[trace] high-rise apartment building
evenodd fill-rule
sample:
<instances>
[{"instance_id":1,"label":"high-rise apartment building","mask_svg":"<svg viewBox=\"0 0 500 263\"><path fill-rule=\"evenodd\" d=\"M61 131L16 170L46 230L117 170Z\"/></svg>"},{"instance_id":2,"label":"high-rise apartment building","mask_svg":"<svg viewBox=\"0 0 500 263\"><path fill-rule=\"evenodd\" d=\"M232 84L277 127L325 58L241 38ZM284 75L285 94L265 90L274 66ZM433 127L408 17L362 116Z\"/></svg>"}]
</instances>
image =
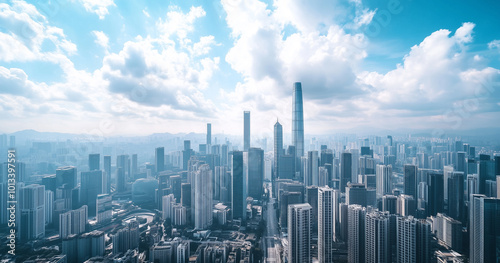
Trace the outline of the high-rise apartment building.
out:
<instances>
[{"instance_id":1,"label":"high-rise apartment building","mask_svg":"<svg viewBox=\"0 0 500 263\"><path fill-rule=\"evenodd\" d=\"M212 225L212 202L213 198L212 181L212 171L208 164L204 164L199 167L197 172L195 174L195 214L195 229L205 229Z\"/></svg>"},{"instance_id":2,"label":"high-rise apartment building","mask_svg":"<svg viewBox=\"0 0 500 263\"><path fill-rule=\"evenodd\" d=\"M333 247L334 223L335 223L333 210L335 206L334 207L333 189L326 187L319 187L318 190L318 256L319 262L333 262L332 251Z\"/></svg>"},{"instance_id":3,"label":"high-rise apartment building","mask_svg":"<svg viewBox=\"0 0 500 263\"><path fill-rule=\"evenodd\" d=\"M376 186L377 198L380 198L385 195L393 193L392 192L392 184L391 180L392 176L392 166L390 165L376 165Z\"/></svg>"},{"instance_id":4,"label":"high-rise apartment building","mask_svg":"<svg viewBox=\"0 0 500 263\"><path fill-rule=\"evenodd\" d=\"M24 241L36 239L44 237L45 233L45 185L32 184L19 189L18 197L20 218L18 228L20 239Z\"/></svg>"},{"instance_id":5,"label":"high-rise apartment building","mask_svg":"<svg viewBox=\"0 0 500 263\"><path fill-rule=\"evenodd\" d=\"M288 206L288 262L293 263L312 263L311 246L311 226L312 208L309 204L305 203L303 204L294 204Z\"/></svg>"}]
</instances>

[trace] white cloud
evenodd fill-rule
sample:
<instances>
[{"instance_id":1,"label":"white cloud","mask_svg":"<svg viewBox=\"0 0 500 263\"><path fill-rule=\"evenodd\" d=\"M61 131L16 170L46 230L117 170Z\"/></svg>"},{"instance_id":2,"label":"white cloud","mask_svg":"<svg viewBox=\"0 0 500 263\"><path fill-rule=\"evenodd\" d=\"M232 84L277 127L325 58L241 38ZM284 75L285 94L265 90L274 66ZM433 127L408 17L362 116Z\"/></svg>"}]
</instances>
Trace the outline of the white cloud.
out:
<instances>
[{"instance_id":1,"label":"white cloud","mask_svg":"<svg viewBox=\"0 0 500 263\"><path fill-rule=\"evenodd\" d=\"M200 56L205 55L209 53L211 49L211 46L216 45L221 45L217 43L216 42L214 36L208 35L210 36L204 36L200 38L199 42L195 43L192 48L191 53L195 56Z\"/></svg>"},{"instance_id":2,"label":"white cloud","mask_svg":"<svg viewBox=\"0 0 500 263\"><path fill-rule=\"evenodd\" d=\"M94 42L98 45L102 47L106 50L109 48L109 39L107 35L104 32L100 31L92 31L92 35L93 34L95 38Z\"/></svg>"},{"instance_id":3,"label":"white cloud","mask_svg":"<svg viewBox=\"0 0 500 263\"><path fill-rule=\"evenodd\" d=\"M114 0L80 0L87 12L95 13L101 20L105 18L105 16L109 14L108 8L111 6L115 6Z\"/></svg>"},{"instance_id":4,"label":"white cloud","mask_svg":"<svg viewBox=\"0 0 500 263\"><path fill-rule=\"evenodd\" d=\"M80 124L72 126L79 130L93 121L105 118L112 118L118 126L134 120L152 127L167 120L172 123L179 123L178 133L189 121L208 118L218 111L216 107L202 92L208 87L213 74L217 71L220 59L209 55L212 46L217 44L213 36L201 36L199 41L193 44L188 35L194 30L193 23L206 13L201 7L194 7L187 13L171 10L166 17L157 23L162 33L158 38L143 38L139 36L125 43L121 51L107 54L103 59L103 67L92 73L75 69L73 62L65 55L76 52L76 46L67 40L60 29L49 26L46 20L40 14L38 23L32 16L25 17L9 6L2 6L0 14L8 9L6 16L18 15L20 21L26 24L34 23L37 37L57 41L56 52L43 52L35 49L43 40L35 39L25 43L21 36L13 33L18 26L10 20L0 22L12 25L6 33L0 34L0 48L11 51L0 55L0 59L20 61L19 57L13 51L19 53L28 51L23 60L40 60L58 63L64 71L64 80L56 83L33 82L22 69L0 67L0 102L2 111L11 116L22 117L23 120L37 123L36 118L42 116L61 123L67 123L68 116ZM96 43L105 48L109 47L109 38L102 31L92 31ZM183 42L182 46L176 44L171 38L173 35ZM26 45L30 45L36 50L28 49ZM36 14L36 7L31 13ZM19 128L26 126L19 123ZM142 134L141 130L133 130Z\"/></svg>"},{"instance_id":5,"label":"white cloud","mask_svg":"<svg viewBox=\"0 0 500 263\"><path fill-rule=\"evenodd\" d=\"M293 5L289 6L277 1L276 11L272 12L261 1L243 1L240 6L222 2L227 14L227 22L235 38L234 46L228 52L226 59L232 68L244 76L246 83L253 79L256 83L271 78L275 86L271 89L278 98L289 95L292 83L300 80L309 90L303 95L309 99L349 98L362 92L355 84L356 75L354 71L360 61L366 56L366 52L358 47L358 43L365 41L362 34L352 35L345 32L340 26L330 25L321 33L312 26L308 26L297 23L297 27L303 30L284 38L282 31L285 23L289 22L284 14L297 11ZM240 90L244 92L259 93L266 89L262 87L257 90L249 88ZM297 17L297 21L304 21L303 17ZM240 98L252 98L252 96L244 96ZM245 84L240 87L251 86Z\"/></svg>"},{"instance_id":6,"label":"white cloud","mask_svg":"<svg viewBox=\"0 0 500 263\"><path fill-rule=\"evenodd\" d=\"M499 49L500 51L500 40L494 40L488 43L488 48L491 49Z\"/></svg>"},{"instance_id":7,"label":"white cloud","mask_svg":"<svg viewBox=\"0 0 500 263\"><path fill-rule=\"evenodd\" d=\"M127 103L128 111L123 111L119 108L111 108L112 112L123 114L137 114L137 112L146 112L149 118L188 119L195 119L210 116L216 112L216 107L210 100L206 99L202 91L207 88L214 72L218 69L219 58L207 56L212 46L217 44L213 36L201 36L199 42L193 44L188 35L194 30L194 24L197 19L205 15L205 11L200 7L192 7L189 12L185 13L175 8L168 12L165 19L161 17L156 24L161 34L156 38L151 37L143 38L139 36L132 41L128 41L120 52L107 55L103 60L103 67L96 72L105 82L106 89L113 94L119 94ZM176 45L177 40L182 45ZM197 58L203 54L204 58ZM176 36L176 41L171 38Z\"/></svg>"},{"instance_id":8,"label":"white cloud","mask_svg":"<svg viewBox=\"0 0 500 263\"><path fill-rule=\"evenodd\" d=\"M201 6L196 7L192 6L187 14L183 13L179 8L174 6L175 7L171 7L172 10L168 12L165 19L160 18L156 24L158 31L162 34L164 38L169 38L173 35L176 35L181 45L185 45L191 42L187 39L187 35L195 29L193 25L196 19L203 17L207 14L206 13Z\"/></svg>"},{"instance_id":9,"label":"white cloud","mask_svg":"<svg viewBox=\"0 0 500 263\"><path fill-rule=\"evenodd\" d=\"M447 30L439 30L427 37L418 45L412 47L410 53L405 56L403 64L384 75L373 72L366 75L363 79L365 83L375 88L375 97L383 107L389 107L422 111L439 109L453 101L471 95L469 86L459 75L466 70L474 58L465 52L466 48L461 45L472 41L471 35L475 24L466 23L457 30L454 35L450 36L451 32Z\"/></svg>"},{"instance_id":10,"label":"white cloud","mask_svg":"<svg viewBox=\"0 0 500 263\"><path fill-rule=\"evenodd\" d=\"M4 31L0 32L0 60L8 62L17 61L25 62L28 61L47 61L59 64L64 68L64 64L68 62L67 55L72 55L76 53L77 49L76 45L67 39L62 29L50 25L45 17L37 11L35 7L22 1L14 1L12 5L4 4L0 4L0 27L4 28ZM55 50L44 50L43 46L47 43L51 43Z\"/></svg>"},{"instance_id":11,"label":"white cloud","mask_svg":"<svg viewBox=\"0 0 500 263\"><path fill-rule=\"evenodd\" d=\"M346 33L343 28L357 28L347 22L342 27L342 19L336 17L331 11L337 3L332 1L319 8L302 5L302 1L275 1L273 11L262 2L254 0L241 2L223 1L223 6L227 13L226 20L235 40L225 59L233 69L242 75L244 80L236 86L234 92L220 92L226 100L236 102L238 106L226 105L225 116L232 116L236 122L240 117L239 111L249 109L264 118L277 115L288 126L291 114L282 115L290 111L291 103L292 84L296 81L302 81L306 117L314 127L314 131L331 132L331 126L324 126L325 121L333 121L343 128L367 127L378 128L398 128L402 127L427 128L444 123L442 118L449 109L453 110L468 103L473 99L482 103L476 107L468 107L469 115L483 111L500 111L490 97L499 98L494 91L489 97L484 95L476 96L478 81L482 83L492 79L498 81L499 70L484 66L484 61L468 51L468 46L473 40L474 23L465 23L452 34L449 30L439 30L431 34L405 56L402 64L386 74L375 72L364 72L361 67L367 54L365 50L367 38L362 34ZM355 6L354 16L358 26L369 24L375 12L361 7L359 2L352 2ZM286 24L292 24L299 31L288 35L282 33ZM272 124L265 128L271 133ZM340 9L350 7L341 4Z\"/></svg>"}]
</instances>

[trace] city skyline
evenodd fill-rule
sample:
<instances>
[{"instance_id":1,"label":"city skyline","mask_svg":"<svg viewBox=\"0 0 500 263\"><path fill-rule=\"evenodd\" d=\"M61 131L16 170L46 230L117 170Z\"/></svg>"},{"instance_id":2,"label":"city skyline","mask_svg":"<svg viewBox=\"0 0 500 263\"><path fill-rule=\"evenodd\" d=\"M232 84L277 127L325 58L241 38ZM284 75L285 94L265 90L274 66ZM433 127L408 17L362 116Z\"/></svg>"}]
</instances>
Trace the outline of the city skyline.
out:
<instances>
[{"instance_id":1,"label":"city skyline","mask_svg":"<svg viewBox=\"0 0 500 263\"><path fill-rule=\"evenodd\" d=\"M462 262L500 262L500 158L500 15L500 1L490 5L460 0L453 3L404 0L371 1L355 0L261 0L173 1L58 0L9 0L0 3L0 118L0 190L0 232L5 234L0 249L0 261L19 262L157 262L254 263L277 262L401 263Z\"/></svg>"},{"instance_id":2,"label":"city skyline","mask_svg":"<svg viewBox=\"0 0 500 263\"><path fill-rule=\"evenodd\" d=\"M129 3L106 1L99 3L83 0L73 3L54 2L50 3L15 1L1 4L3 51L0 60L0 83L1 121L8 124L0 132L9 133L29 129L45 132L89 133L106 122L111 124L105 135L145 135L156 133L204 132L203 123L213 123L213 134L242 134L243 127L238 125L242 111L251 111L254 135L271 134L277 117L287 133L292 125L290 113L293 82L301 82L303 86L305 127L308 134L324 135L336 132L374 130L427 130L437 133L485 128L500 128L495 120L499 119L500 34L495 25L494 7L478 4L455 3L456 9L453 13L442 3L418 3L410 1L390 1L386 3L362 3L358 1L320 2L307 3L282 1L225 1L208 3L172 2L168 5L141 2ZM267 48L256 48L256 43Z\"/></svg>"}]
</instances>

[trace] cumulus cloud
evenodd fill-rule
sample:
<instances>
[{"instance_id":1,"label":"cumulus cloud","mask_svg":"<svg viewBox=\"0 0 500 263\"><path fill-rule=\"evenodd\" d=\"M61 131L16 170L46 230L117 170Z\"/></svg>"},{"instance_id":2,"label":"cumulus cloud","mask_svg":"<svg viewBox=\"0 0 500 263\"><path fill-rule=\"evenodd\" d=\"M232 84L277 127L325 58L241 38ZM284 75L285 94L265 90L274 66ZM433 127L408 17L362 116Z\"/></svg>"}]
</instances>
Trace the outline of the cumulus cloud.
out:
<instances>
[{"instance_id":1,"label":"cumulus cloud","mask_svg":"<svg viewBox=\"0 0 500 263\"><path fill-rule=\"evenodd\" d=\"M500 51L500 40L494 40L488 43L488 48L491 49L499 49Z\"/></svg>"},{"instance_id":2,"label":"cumulus cloud","mask_svg":"<svg viewBox=\"0 0 500 263\"><path fill-rule=\"evenodd\" d=\"M318 10L317 18L314 23L323 24L324 30L317 30L318 26L313 26L308 18L315 15L301 9L298 4L285 1L275 1L275 11L271 11L263 2L255 1L244 1L239 5L234 5L232 1L222 1L227 14L226 20L235 38L234 45L227 54L226 59L232 68L244 76L247 83L251 79L255 81L262 81L269 77L273 82L275 95L280 98L290 94L291 84L296 81L301 81L307 87L306 98L317 100L346 99L359 94L363 90L355 84L356 76L354 69L357 65L366 55L366 51L358 48L357 43L365 41L362 34L348 34L340 26L333 24L331 15ZM300 31L286 37L282 34L286 23L292 23ZM243 92L259 92L266 89L255 90L250 88L241 90ZM246 83L241 86L251 86ZM332 3L325 3L328 7Z\"/></svg>"},{"instance_id":3,"label":"cumulus cloud","mask_svg":"<svg viewBox=\"0 0 500 263\"><path fill-rule=\"evenodd\" d=\"M193 25L196 19L203 17L207 14L201 6L196 7L194 6L191 7L189 12L185 14L176 6L170 7L171 11L168 12L165 18L161 18L157 21L156 26L158 31L162 34L163 38L167 39L174 35L176 36L181 45L185 45L190 43L190 39L186 39L188 34L194 30L194 26Z\"/></svg>"},{"instance_id":4,"label":"cumulus cloud","mask_svg":"<svg viewBox=\"0 0 500 263\"><path fill-rule=\"evenodd\" d=\"M368 73L362 79L369 85L375 88L374 97L379 102L382 108L410 109L416 111L425 111L442 109L444 105L449 105L454 101L473 96L474 85L467 78L461 77L467 71L474 69L473 57L466 52L466 47L462 44L471 42L474 24L465 22L462 27L458 28L452 36L450 30L439 30L427 37L418 45L412 47L410 53L405 56L402 64L395 69L383 75L375 72ZM480 70L494 74L498 73L487 68Z\"/></svg>"},{"instance_id":5,"label":"cumulus cloud","mask_svg":"<svg viewBox=\"0 0 500 263\"><path fill-rule=\"evenodd\" d=\"M227 1L222 2L227 15L226 20L234 39L234 44L227 54L226 59L233 69L243 76L243 81L236 86L234 92L221 91L222 96L229 100L238 102L238 109L264 112L263 116L273 114L288 123L291 113L283 116L283 112L289 112L293 81L302 81L306 118L315 124L315 131L326 121L334 121L343 127L367 126L390 128L387 122L395 127L402 123L415 128L442 121L448 110L454 111L461 106L469 115L483 111L500 111L496 101L498 89L494 87L499 75L499 70L485 66L482 60L467 50L473 41L475 23L465 23L454 32L444 29L432 33L419 44L415 45L396 68L385 74L363 71L362 65L367 54L367 37L361 33L346 32L345 28L354 29L369 24L376 12L363 7L360 1L343 2L329 1L317 9L297 1L277 0L271 8L258 0L241 2ZM285 25L292 25L298 30L294 33L284 34ZM331 10L340 10L345 15L337 18ZM348 17L353 18L354 24L345 21ZM489 48L496 46L494 41ZM239 119L236 113L233 118Z\"/></svg>"},{"instance_id":6,"label":"cumulus cloud","mask_svg":"<svg viewBox=\"0 0 500 263\"><path fill-rule=\"evenodd\" d=\"M78 51L76 45L67 39L62 29L49 25L47 20L34 6L23 1L13 1L12 6L1 2L0 7L0 26L4 29L0 34L0 60L6 62L21 61L19 62L36 61L46 61L60 64L62 68L69 61L66 56L75 54ZM53 47L55 50L45 48L47 46Z\"/></svg>"},{"instance_id":7,"label":"cumulus cloud","mask_svg":"<svg viewBox=\"0 0 500 263\"><path fill-rule=\"evenodd\" d=\"M114 116L119 119L139 119L143 121L156 122L161 119L180 120L189 120L210 117L216 110L215 105L204 96L203 90L207 88L214 72L218 70L219 58L209 56L212 45L218 45L213 36L201 36L198 42L192 43L189 37L196 19L205 15L205 11L200 7L194 7L186 13L174 8L167 13L165 17L157 21L159 36L143 38L139 36L125 43L121 51L109 53L109 39L103 31L91 31L96 43L107 50L101 68L93 72L75 69L73 62L65 55L76 51L60 29L50 26L44 17L34 7L19 1L19 6L2 5L0 16L5 18L1 23L6 24L7 33L1 33L0 37L10 41L1 41L0 47L10 51L1 53L5 60L42 60L60 64L64 71L64 81L50 84L30 80L27 74L22 69L0 67L0 101L5 106L1 107L12 115L28 117L33 114L46 115L72 115L76 118L82 118L84 113L90 116L110 117ZM47 39L53 41L56 52L42 52L41 43ZM36 37L26 40L22 38L20 29L29 25ZM30 50L22 59L11 51L23 52ZM21 10L30 10L21 14Z\"/></svg>"},{"instance_id":8,"label":"cumulus cloud","mask_svg":"<svg viewBox=\"0 0 500 263\"><path fill-rule=\"evenodd\" d=\"M95 38L94 42L98 45L102 47L106 50L109 48L109 39L107 35L104 32L100 31L92 31L92 35L93 34Z\"/></svg>"},{"instance_id":9,"label":"cumulus cloud","mask_svg":"<svg viewBox=\"0 0 500 263\"><path fill-rule=\"evenodd\" d=\"M214 72L218 69L219 57L211 57L197 58L209 53L212 45L217 45L213 36L201 36L199 42L193 43L189 37L190 32L194 29L193 25L197 19L205 15L205 11L200 7L192 7L189 12L185 13L174 8L167 13L166 18L160 18L156 24L160 33L157 38L151 37L144 38L139 36L132 41L127 41L120 52L107 55L103 60L103 67L97 72L105 82L107 90L113 94L119 94L132 103L144 107L170 109L172 114L158 115L158 117L175 118L171 115L181 116L188 118L197 118L211 115L216 111L216 107L210 100L206 99L202 91L207 88Z\"/></svg>"},{"instance_id":10,"label":"cumulus cloud","mask_svg":"<svg viewBox=\"0 0 500 263\"><path fill-rule=\"evenodd\" d=\"M95 13L101 20L105 18L105 16L109 14L108 8L111 6L115 6L114 1L115 0L80 0L80 3L83 5L87 12Z\"/></svg>"}]
</instances>

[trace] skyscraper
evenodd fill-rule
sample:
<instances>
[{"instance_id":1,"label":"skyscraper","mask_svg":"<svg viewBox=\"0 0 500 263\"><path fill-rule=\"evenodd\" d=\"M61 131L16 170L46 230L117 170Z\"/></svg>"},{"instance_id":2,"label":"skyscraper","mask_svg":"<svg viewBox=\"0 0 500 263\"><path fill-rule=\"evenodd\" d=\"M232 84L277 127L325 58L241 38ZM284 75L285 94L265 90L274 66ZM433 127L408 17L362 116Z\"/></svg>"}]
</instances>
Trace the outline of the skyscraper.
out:
<instances>
[{"instance_id":1,"label":"skyscraper","mask_svg":"<svg viewBox=\"0 0 500 263\"><path fill-rule=\"evenodd\" d=\"M130 171L130 163L129 156L127 155L118 155L117 157L116 168L122 168L124 184L129 181ZM117 180L119 179L117 176Z\"/></svg>"},{"instance_id":2,"label":"skyscraper","mask_svg":"<svg viewBox=\"0 0 500 263\"><path fill-rule=\"evenodd\" d=\"M233 151L231 161L230 167L231 171L231 208L232 214L234 219L240 218L244 220L246 217L246 197L245 195L246 181L244 177L243 152L241 151Z\"/></svg>"},{"instance_id":3,"label":"skyscraper","mask_svg":"<svg viewBox=\"0 0 500 263\"><path fill-rule=\"evenodd\" d=\"M293 91L292 112L293 112L292 119L292 143L295 147L296 151L296 156L300 158L300 157L304 155L304 128L303 109L302 88L300 82L294 83Z\"/></svg>"},{"instance_id":4,"label":"skyscraper","mask_svg":"<svg viewBox=\"0 0 500 263\"><path fill-rule=\"evenodd\" d=\"M111 156L104 156L104 168L106 179L106 193L110 193L111 191Z\"/></svg>"},{"instance_id":5,"label":"skyscraper","mask_svg":"<svg viewBox=\"0 0 500 263\"><path fill-rule=\"evenodd\" d=\"M428 216L434 216L438 213L442 213L444 210L444 178L442 173L433 172L435 173L429 173L427 181L428 183L428 199L426 211Z\"/></svg>"},{"instance_id":6,"label":"skyscraper","mask_svg":"<svg viewBox=\"0 0 500 263\"><path fill-rule=\"evenodd\" d=\"M120 167L117 167L116 176L116 191L119 193L124 192L126 189L125 175L125 171L124 168Z\"/></svg>"},{"instance_id":7,"label":"skyscraper","mask_svg":"<svg viewBox=\"0 0 500 263\"><path fill-rule=\"evenodd\" d=\"M382 198L382 211L387 211L391 214L396 214L397 212L397 197L393 195L384 195Z\"/></svg>"},{"instance_id":8,"label":"skyscraper","mask_svg":"<svg viewBox=\"0 0 500 263\"><path fill-rule=\"evenodd\" d=\"M174 206L176 202L174 197L173 194L170 194L162 196L162 218L165 219L172 219L173 209L173 204Z\"/></svg>"},{"instance_id":9,"label":"skyscraper","mask_svg":"<svg viewBox=\"0 0 500 263\"><path fill-rule=\"evenodd\" d=\"M348 205L348 222L347 226L348 228L348 236L347 240L348 246L348 263L360 263L365 262L365 219L366 209L359 205Z\"/></svg>"},{"instance_id":10,"label":"skyscraper","mask_svg":"<svg viewBox=\"0 0 500 263\"><path fill-rule=\"evenodd\" d=\"M211 123L207 123L207 136L206 140L207 148L209 148L212 143L211 142L211 136L212 138L211 129Z\"/></svg>"},{"instance_id":11,"label":"skyscraper","mask_svg":"<svg viewBox=\"0 0 500 263\"><path fill-rule=\"evenodd\" d=\"M74 188L77 184L77 171L76 167L71 166L67 166L65 167L59 167L56 171L56 187L59 187L66 183L66 188Z\"/></svg>"},{"instance_id":12,"label":"skyscraper","mask_svg":"<svg viewBox=\"0 0 500 263\"><path fill-rule=\"evenodd\" d=\"M390 165L377 165L376 168L376 184L377 198L380 198L385 195L390 194L391 194L392 190L392 185L391 181L392 173L392 166Z\"/></svg>"},{"instance_id":13,"label":"skyscraper","mask_svg":"<svg viewBox=\"0 0 500 263\"><path fill-rule=\"evenodd\" d=\"M341 155L341 159L340 184L340 188L341 192L345 192L346 190L347 183L351 181L352 167L352 157L351 153L345 152L344 151Z\"/></svg>"},{"instance_id":14,"label":"skyscraper","mask_svg":"<svg viewBox=\"0 0 500 263\"><path fill-rule=\"evenodd\" d=\"M212 201L213 197L212 182L212 172L208 164L204 164L199 167L197 172L195 174L195 229L205 229L209 227L212 223Z\"/></svg>"},{"instance_id":15,"label":"skyscraper","mask_svg":"<svg viewBox=\"0 0 500 263\"><path fill-rule=\"evenodd\" d=\"M250 147L250 111L244 111L244 151L248 151Z\"/></svg>"},{"instance_id":16,"label":"skyscraper","mask_svg":"<svg viewBox=\"0 0 500 263\"><path fill-rule=\"evenodd\" d=\"M112 235L113 250L113 254L117 254L121 252L124 253L130 249L135 249L139 247L140 233L139 228L139 224L136 220L132 220L126 227L121 229L114 235Z\"/></svg>"},{"instance_id":17,"label":"skyscraper","mask_svg":"<svg viewBox=\"0 0 500 263\"><path fill-rule=\"evenodd\" d=\"M257 148L251 147L248 153L248 195L259 201L262 197L263 192L264 174L264 152L261 148Z\"/></svg>"},{"instance_id":18,"label":"skyscraper","mask_svg":"<svg viewBox=\"0 0 500 263\"><path fill-rule=\"evenodd\" d=\"M33 184L20 188L18 196L19 200L20 219L18 228L20 239L24 241L41 238L45 236L45 186L36 184Z\"/></svg>"},{"instance_id":19,"label":"skyscraper","mask_svg":"<svg viewBox=\"0 0 500 263\"><path fill-rule=\"evenodd\" d=\"M96 216L96 205L97 195L104 193L104 184L103 175L101 170L96 170L88 172L81 172L81 181L80 200L81 204L88 206L88 213L89 217Z\"/></svg>"},{"instance_id":20,"label":"skyscraper","mask_svg":"<svg viewBox=\"0 0 500 263\"><path fill-rule=\"evenodd\" d=\"M89 154L89 171L98 170L100 170L100 154Z\"/></svg>"},{"instance_id":21,"label":"skyscraper","mask_svg":"<svg viewBox=\"0 0 500 263\"><path fill-rule=\"evenodd\" d=\"M88 218L88 206L84 205L77 209L68 211L59 215L59 236L62 240L71 235L77 235L81 233L85 232Z\"/></svg>"},{"instance_id":22,"label":"skyscraper","mask_svg":"<svg viewBox=\"0 0 500 263\"><path fill-rule=\"evenodd\" d=\"M417 197L417 184L416 180L417 172L417 166L413 165L405 164L404 167L404 193L407 195L411 195L416 201Z\"/></svg>"},{"instance_id":23,"label":"skyscraper","mask_svg":"<svg viewBox=\"0 0 500 263\"><path fill-rule=\"evenodd\" d=\"M370 263L387 263L391 262L391 258L390 229L390 220L389 215L386 211L386 213L376 211L372 211L366 215L365 220L365 256L366 258L365 262Z\"/></svg>"},{"instance_id":24,"label":"skyscraper","mask_svg":"<svg viewBox=\"0 0 500 263\"><path fill-rule=\"evenodd\" d=\"M283 132L282 125L277 121L274 126L274 163L272 179L273 183L277 178L280 178L279 169L280 171L280 159L283 153Z\"/></svg>"},{"instance_id":25,"label":"skyscraper","mask_svg":"<svg viewBox=\"0 0 500 263\"><path fill-rule=\"evenodd\" d=\"M164 159L164 147L159 147L155 149L155 156L156 174L158 175L160 172L165 170Z\"/></svg>"},{"instance_id":26,"label":"skyscraper","mask_svg":"<svg viewBox=\"0 0 500 263\"><path fill-rule=\"evenodd\" d=\"M481 194L472 194L469 205L470 209L469 216L469 227L468 231L470 236L470 249L469 251L470 255L469 262L473 263L486 262L499 262L500 258L500 227L497 220L500 218L500 199L489 198Z\"/></svg>"},{"instance_id":27,"label":"skyscraper","mask_svg":"<svg viewBox=\"0 0 500 263\"><path fill-rule=\"evenodd\" d=\"M188 163L191 157L192 153L191 147L191 143L190 140L184 140L184 149L182 152L182 158L183 164L182 169L186 171L187 169L188 171Z\"/></svg>"},{"instance_id":28,"label":"skyscraper","mask_svg":"<svg viewBox=\"0 0 500 263\"><path fill-rule=\"evenodd\" d=\"M397 197L397 213L400 215L404 216L408 216L410 215L415 216L416 212L416 201L412 195L408 195L402 194Z\"/></svg>"},{"instance_id":29,"label":"skyscraper","mask_svg":"<svg viewBox=\"0 0 500 263\"><path fill-rule=\"evenodd\" d=\"M318 151L309 151L308 153L307 162L308 160L307 171L306 176L308 177L307 180L304 180L306 186L312 185L319 186L319 166Z\"/></svg>"},{"instance_id":30,"label":"skyscraper","mask_svg":"<svg viewBox=\"0 0 500 263\"><path fill-rule=\"evenodd\" d=\"M137 179L136 176L138 172L138 155L136 154L132 154L132 158L131 171L131 176L134 180Z\"/></svg>"},{"instance_id":31,"label":"skyscraper","mask_svg":"<svg viewBox=\"0 0 500 263\"><path fill-rule=\"evenodd\" d=\"M110 222L112 218L112 197L108 194L101 194L97 196L96 205L96 210L97 222L98 224L108 222Z\"/></svg>"},{"instance_id":32,"label":"skyscraper","mask_svg":"<svg viewBox=\"0 0 500 263\"><path fill-rule=\"evenodd\" d=\"M311 228L312 208L309 204L305 203L303 204L294 204L288 206L288 254L288 262L293 263L312 263L311 248Z\"/></svg>"},{"instance_id":33,"label":"skyscraper","mask_svg":"<svg viewBox=\"0 0 500 263\"><path fill-rule=\"evenodd\" d=\"M335 207L333 203L333 189L326 187L319 187L318 190L318 254L319 262L333 262L332 252L333 244L334 227L333 208Z\"/></svg>"},{"instance_id":34,"label":"skyscraper","mask_svg":"<svg viewBox=\"0 0 500 263\"><path fill-rule=\"evenodd\" d=\"M465 218L464 195L464 172L453 172L448 179L448 215L456 220L463 222ZM431 200L432 203L435 200Z\"/></svg>"},{"instance_id":35,"label":"skyscraper","mask_svg":"<svg viewBox=\"0 0 500 263\"><path fill-rule=\"evenodd\" d=\"M176 203L180 203L181 201L181 184L182 179L180 175L174 175L176 176L172 176L169 178L171 187L171 191L173 194L176 200Z\"/></svg>"},{"instance_id":36,"label":"skyscraper","mask_svg":"<svg viewBox=\"0 0 500 263\"><path fill-rule=\"evenodd\" d=\"M430 242L431 240L431 228L429 223L424 220L418 220L411 216L407 217L397 217L397 263L429 263L431 254Z\"/></svg>"}]
</instances>

